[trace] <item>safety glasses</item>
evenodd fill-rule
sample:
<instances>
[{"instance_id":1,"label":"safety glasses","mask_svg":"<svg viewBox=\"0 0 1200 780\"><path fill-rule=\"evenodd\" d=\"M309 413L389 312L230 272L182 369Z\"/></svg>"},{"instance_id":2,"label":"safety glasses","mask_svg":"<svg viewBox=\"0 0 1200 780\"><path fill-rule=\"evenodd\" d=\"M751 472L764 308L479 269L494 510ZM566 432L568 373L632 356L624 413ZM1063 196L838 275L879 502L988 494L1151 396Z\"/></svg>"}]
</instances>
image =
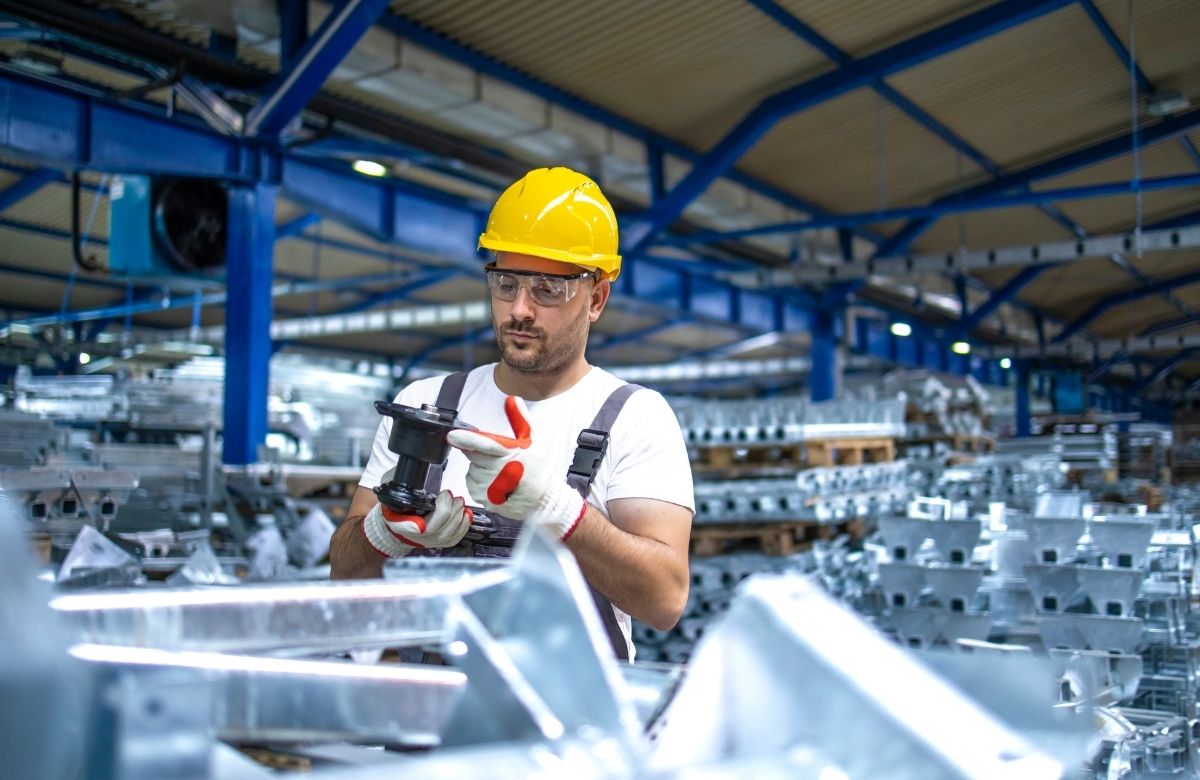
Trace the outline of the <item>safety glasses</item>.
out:
<instances>
[{"instance_id":1,"label":"safety glasses","mask_svg":"<svg viewBox=\"0 0 1200 780\"><path fill-rule=\"evenodd\" d=\"M538 272L498 268L492 263L485 266L491 296L507 302L515 301L522 286L527 289L533 301L539 305L550 307L557 306L572 300L577 293L580 280L593 277L595 272L587 271L569 275L546 274Z\"/></svg>"}]
</instances>

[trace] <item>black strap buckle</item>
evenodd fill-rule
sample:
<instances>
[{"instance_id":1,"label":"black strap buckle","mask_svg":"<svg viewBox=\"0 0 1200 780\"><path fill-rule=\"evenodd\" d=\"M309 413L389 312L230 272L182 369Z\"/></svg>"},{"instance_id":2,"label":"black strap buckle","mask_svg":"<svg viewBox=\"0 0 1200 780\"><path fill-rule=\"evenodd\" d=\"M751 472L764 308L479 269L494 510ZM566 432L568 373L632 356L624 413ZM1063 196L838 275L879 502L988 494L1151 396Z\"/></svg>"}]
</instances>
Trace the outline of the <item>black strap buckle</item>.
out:
<instances>
[{"instance_id":1,"label":"black strap buckle","mask_svg":"<svg viewBox=\"0 0 1200 780\"><path fill-rule=\"evenodd\" d=\"M592 429L583 429L577 439L577 444L572 463L568 470L568 474L585 478L590 484L606 452L609 440L608 432Z\"/></svg>"}]
</instances>

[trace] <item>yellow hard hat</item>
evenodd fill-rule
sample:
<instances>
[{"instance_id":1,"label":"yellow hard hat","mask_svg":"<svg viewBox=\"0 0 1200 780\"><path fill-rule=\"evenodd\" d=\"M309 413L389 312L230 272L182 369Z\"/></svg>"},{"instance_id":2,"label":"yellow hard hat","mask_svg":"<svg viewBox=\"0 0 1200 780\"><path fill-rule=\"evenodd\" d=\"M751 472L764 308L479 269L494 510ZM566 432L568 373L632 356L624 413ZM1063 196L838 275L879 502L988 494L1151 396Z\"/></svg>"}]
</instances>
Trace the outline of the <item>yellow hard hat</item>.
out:
<instances>
[{"instance_id":1,"label":"yellow hard hat","mask_svg":"<svg viewBox=\"0 0 1200 780\"><path fill-rule=\"evenodd\" d=\"M485 231L479 238L478 246L497 252L514 252L573 264L597 270L613 281L620 273L621 257L618 253L618 226L614 211L596 183L585 175L564 167L533 169L503 192L493 206Z\"/></svg>"}]
</instances>

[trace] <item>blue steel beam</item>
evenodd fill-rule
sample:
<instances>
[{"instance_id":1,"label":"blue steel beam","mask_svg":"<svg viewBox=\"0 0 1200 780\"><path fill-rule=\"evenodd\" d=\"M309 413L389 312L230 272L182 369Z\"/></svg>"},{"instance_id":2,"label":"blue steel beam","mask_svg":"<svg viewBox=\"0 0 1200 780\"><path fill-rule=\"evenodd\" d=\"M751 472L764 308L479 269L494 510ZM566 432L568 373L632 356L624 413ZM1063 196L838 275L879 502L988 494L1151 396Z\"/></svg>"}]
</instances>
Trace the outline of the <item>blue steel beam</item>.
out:
<instances>
[{"instance_id":1,"label":"blue steel beam","mask_svg":"<svg viewBox=\"0 0 1200 780\"><path fill-rule=\"evenodd\" d=\"M1093 304L1087 311L1069 323L1053 340L1056 344L1068 340L1100 316L1114 307L1189 285L1200 284L1200 271L1194 271L1146 285L1138 288L1109 295Z\"/></svg>"},{"instance_id":2,"label":"blue steel beam","mask_svg":"<svg viewBox=\"0 0 1200 780\"><path fill-rule=\"evenodd\" d=\"M994 5L929 31L764 99L697 163L682 181L627 232L629 248L635 252L643 250L719 177L727 171L781 119L905 69L928 61L967 45L1060 8L1072 0L1003 0Z\"/></svg>"},{"instance_id":3,"label":"blue steel beam","mask_svg":"<svg viewBox=\"0 0 1200 780\"><path fill-rule=\"evenodd\" d=\"M434 271L403 278L404 283L380 292L369 295L360 301L338 310L332 313L350 313L367 310L379 305L398 300L406 300L411 293L434 285L453 277L463 275L468 272L457 269L439 269Z\"/></svg>"},{"instance_id":4,"label":"blue steel beam","mask_svg":"<svg viewBox=\"0 0 1200 780\"><path fill-rule=\"evenodd\" d=\"M301 49L292 68L284 68L263 99L248 113L246 121L246 134L252 136L276 136L296 117L317 93L328 77L388 6L389 0L345 0L335 7Z\"/></svg>"},{"instance_id":5,"label":"blue steel beam","mask_svg":"<svg viewBox=\"0 0 1200 780\"><path fill-rule=\"evenodd\" d=\"M1185 349L1152 367L1148 375L1141 379L1130 388L1129 394L1135 397L1141 394L1156 382L1164 378L1169 374L1197 350L1193 349Z\"/></svg>"},{"instance_id":6,"label":"blue steel beam","mask_svg":"<svg viewBox=\"0 0 1200 780\"><path fill-rule=\"evenodd\" d=\"M196 306L205 307L226 304L229 297L228 291L201 293L190 291L179 293L163 292L161 284L137 288L141 298L130 303L111 304L83 309L58 312L52 316L32 317L12 323L30 327L102 320L130 315L189 309ZM317 292L359 288L364 285L394 282L398 280L395 274L376 274L372 275L316 280L293 281L272 285L271 297L280 297ZM87 284L124 289L125 284L79 277L72 283ZM36 272L39 277L70 282L71 277L47 272ZM0 265L0 273L31 273L26 270Z\"/></svg>"},{"instance_id":7,"label":"blue steel beam","mask_svg":"<svg viewBox=\"0 0 1200 780\"><path fill-rule=\"evenodd\" d=\"M1129 360L1128 354L1122 351L1118 351L1093 367L1086 378L1088 383L1092 383L1097 381L1103 377L1111 368L1121 363Z\"/></svg>"},{"instance_id":8,"label":"blue steel beam","mask_svg":"<svg viewBox=\"0 0 1200 780\"><path fill-rule=\"evenodd\" d=\"M935 218L955 213L972 212L1057 201L1086 199L1133 193L1200 186L1200 173L1194 173L1126 181L1119 181L1050 190L1030 191L999 195L985 195L932 204L845 214L837 214L806 220L770 224L730 231L706 231L692 234L670 242L674 244L708 243L781 233L798 233L838 226L856 226L900 219Z\"/></svg>"},{"instance_id":9,"label":"blue steel beam","mask_svg":"<svg viewBox=\"0 0 1200 780\"><path fill-rule=\"evenodd\" d=\"M1128 133L1008 174L995 180L949 193L933 201L934 205L949 204L960 198L972 198L998 194L1032 184L1038 181L1062 175L1130 152L1133 142L1133 133ZM1162 121L1138 131L1140 145L1144 147L1182 135L1200 126L1200 108L1190 111ZM934 222L933 218L925 217L911 221L879 246L875 256L886 257L904 253L910 244Z\"/></svg>"},{"instance_id":10,"label":"blue steel beam","mask_svg":"<svg viewBox=\"0 0 1200 780\"><path fill-rule=\"evenodd\" d=\"M1197 210L1161 220L1145 227L1146 230L1170 229L1181 227L1189 226L1200 223L1200 210Z\"/></svg>"},{"instance_id":11,"label":"blue steel beam","mask_svg":"<svg viewBox=\"0 0 1200 780\"><path fill-rule=\"evenodd\" d=\"M877 79L869 87L895 107L961 154L981 167L994 177L1002 176L1006 171L923 109L881 79ZM851 56L772 0L747 0L756 8L818 50L838 65L844 66L854 62ZM1053 207L1043 203L1038 206L1050 217L1077 235L1081 229Z\"/></svg>"},{"instance_id":12,"label":"blue steel beam","mask_svg":"<svg viewBox=\"0 0 1200 780\"><path fill-rule=\"evenodd\" d=\"M0 192L0 213L35 193L50 182L60 180L63 176L57 171L46 168L39 168L28 173L16 182L10 185Z\"/></svg>"},{"instance_id":13,"label":"blue steel beam","mask_svg":"<svg viewBox=\"0 0 1200 780\"><path fill-rule=\"evenodd\" d=\"M984 302L968 315L964 312L964 317L958 328L963 334L969 334L979 327L984 321L998 310L1000 306L1012 300L1026 286L1045 270L1050 267L1050 264L1039 264L1025 267L1005 283Z\"/></svg>"},{"instance_id":14,"label":"blue steel beam","mask_svg":"<svg viewBox=\"0 0 1200 780\"><path fill-rule=\"evenodd\" d=\"M283 223L276 226L276 240L292 237L298 237L302 235L306 229L320 222L322 217L315 212L307 212Z\"/></svg>"},{"instance_id":15,"label":"blue steel beam","mask_svg":"<svg viewBox=\"0 0 1200 780\"><path fill-rule=\"evenodd\" d=\"M701 161L704 155L696 150L628 119L591 103L458 43L394 14L384 14L377 25L401 37L461 64L528 92L638 140L645 144L649 168L654 171L655 158L667 153L694 164ZM725 173L726 178L762 195L778 201L795 210L816 214L825 213L821 208L791 193L735 170ZM880 239L872 233L862 232L859 237L876 244Z\"/></svg>"},{"instance_id":16,"label":"blue steel beam","mask_svg":"<svg viewBox=\"0 0 1200 780\"><path fill-rule=\"evenodd\" d=\"M1157 92L1155 85L1151 82L1139 65L1133 59L1130 52L1112 29L1092 0L1080 0L1080 5L1125 68L1132 69L1139 92L1144 96L1151 95ZM1200 154L1187 136L1181 136L1179 141L1185 151L1196 165L1200 168Z\"/></svg>"},{"instance_id":17,"label":"blue steel beam","mask_svg":"<svg viewBox=\"0 0 1200 780\"><path fill-rule=\"evenodd\" d=\"M1200 316L1190 315L1163 322L1152 325L1143 330L1138 336L1145 337L1160 335L1164 333L1184 328L1196 324L1200 324Z\"/></svg>"},{"instance_id":18,"label":"blue steel beam","mask_svg":"<svg viewBox=\"0 0 1200 780\"><path fill-rule=\"evenodd\" d=\"M440 256L463 268L477 273L480 263L474 243L486 220L486 210L478 203L399 180L375 179L353 173L349 168L295 155L272 141L224 136L182 115L170 118L8 72L0 72L0 100L7 96L8 108L0 111L0 149L23 160L36 159L58 167L155 174L207 176L238 182L261 181L277 185L289 199L379 240ZM804 299L791 293L788 298L739 289L702 273L707 269L692 264L644 256L631 258L616 287L616 304L635 304L631 296L658 302L677 300L676 308L705 321L716 320L760 332L805 326ZM687 287L691 292L686 302L678 293Z\"/></svg>"}]
</instances>

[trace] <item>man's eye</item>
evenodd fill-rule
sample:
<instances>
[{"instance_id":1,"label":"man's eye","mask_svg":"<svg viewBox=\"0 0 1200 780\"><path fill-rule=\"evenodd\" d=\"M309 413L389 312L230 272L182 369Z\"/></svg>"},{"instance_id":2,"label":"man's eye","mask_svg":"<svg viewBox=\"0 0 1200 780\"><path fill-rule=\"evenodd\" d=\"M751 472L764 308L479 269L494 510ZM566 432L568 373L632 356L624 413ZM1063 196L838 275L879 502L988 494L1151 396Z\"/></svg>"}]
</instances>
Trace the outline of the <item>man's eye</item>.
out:
<instances>
[{"instance_id":1,"label":"man's eye","mask_svg":"<svg viewBox=\"0 0 1200 780\"><path fill-rule=\"evenodd\" d=\"M516 280L511 277L500 277L496 283L497 288L502 292L507 293L515 292L518 286Z\"/></svg>"}]
</instances>

